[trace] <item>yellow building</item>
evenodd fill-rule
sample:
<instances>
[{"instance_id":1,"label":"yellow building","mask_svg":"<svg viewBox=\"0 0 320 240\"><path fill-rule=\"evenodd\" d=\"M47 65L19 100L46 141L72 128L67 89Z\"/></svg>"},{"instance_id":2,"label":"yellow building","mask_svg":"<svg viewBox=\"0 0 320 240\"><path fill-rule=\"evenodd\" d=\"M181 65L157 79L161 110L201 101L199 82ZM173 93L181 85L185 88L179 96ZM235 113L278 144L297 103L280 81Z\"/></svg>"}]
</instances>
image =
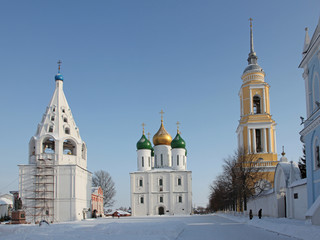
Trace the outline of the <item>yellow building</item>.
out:
<instances>
[{"instance_id":1,"label":"yellow building","mask_svg":"<svg viewBox=\"0 0 320 240\"><path fill-rule=\"evenodd\" d=\"M262 68L258 65L257 61L258 57L254 51L252 27L252 19L250 19L250 51L248 59L248 65L245 69L241 78L243 82L239 92L240 102L240 119L237 131L239 149L243 149L248 154L254 154L259 161L259 166L263 167L264 177L273 187L273 182L275 167L277 165L276 134L275 123L270 112L269 84L265 82L265 73Z\"/></svg>"}]
</instances>

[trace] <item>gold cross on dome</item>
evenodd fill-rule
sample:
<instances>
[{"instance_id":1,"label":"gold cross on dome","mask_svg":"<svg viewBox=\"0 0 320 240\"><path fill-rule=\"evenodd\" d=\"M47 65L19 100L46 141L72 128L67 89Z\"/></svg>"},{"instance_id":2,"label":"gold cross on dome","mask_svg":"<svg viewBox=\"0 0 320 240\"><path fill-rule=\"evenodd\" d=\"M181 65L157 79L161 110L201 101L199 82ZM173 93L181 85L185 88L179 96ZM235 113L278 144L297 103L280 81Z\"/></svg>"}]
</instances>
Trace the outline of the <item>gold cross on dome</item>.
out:
<instances>
[{"instance_id":1,"label":"gold cross on dome","mask_svg":"<svg viewBox=\"0 0 320 240\"><path fill-rule=\"evenodd\" d=\"M145 123L140 124L142 125L143 131L143 136L145 134L145 130L144 127L146 126Z\"/></svg>"},{"instance_id":2,"label":"gold cross on dome","mask_svg":"<svg viewBox=\"0 0 320 240\"><path fill-rule=\"evenodd\" d=\"M60 74L60 68L62 61L60 60L56 63L58 63L58 71Z\"/></svg>"},{"instance_id":3,"label":"gold cross on dome","mask_svg":"<svg viewBox=\"0 0 320 240\"><path fill-rule=\"evenodd\" d=\"M178 120L176 124L177 126L177 133L180 133L179 128L180 122Z\"/></svg>"},{"instance_id":4,"label":"gold cross on dome","mask_svg":"<svg viewBox=\"0 0 320 240\"><path fill-rule=\"evenodd\" d=\"M161 121L163 121L163 115L164 113L162 109L161 112L159 112L161 115Z\"/></svg>"}]
</instances>

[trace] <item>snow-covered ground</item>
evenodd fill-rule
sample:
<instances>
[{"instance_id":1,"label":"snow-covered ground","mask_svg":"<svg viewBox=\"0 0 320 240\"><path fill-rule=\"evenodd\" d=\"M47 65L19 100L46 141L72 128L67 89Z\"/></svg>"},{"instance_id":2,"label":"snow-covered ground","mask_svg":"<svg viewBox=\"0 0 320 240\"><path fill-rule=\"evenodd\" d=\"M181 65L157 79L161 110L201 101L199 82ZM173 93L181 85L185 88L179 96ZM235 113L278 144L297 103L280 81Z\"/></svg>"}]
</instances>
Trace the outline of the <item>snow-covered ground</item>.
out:
<instances>
[{"instance_id":1,"label":"snow-covered ground","mask_svg":"<svg viewBox=\"0 0 320 240\"><path fill-rule=\"evenodd\" d=\"M229 239L245 240L252 239L266 240L301 239L320 239L320 227L310 225L306 224L302 221L284 219L264 218L260 220L256 218L250 221L243 217L224 214L212 214L214 215L190 216L172 216L138 217L108 218L91 219L83 221L51 224L47 226L31 225L0 225L0 240L32 240L36 239L53 240L79 240L84 239L88 240L92 239L133 240L137 239L142 240L159 240L218 239L218 240Z\"/></svg>"},{"instance_id":2,"label":"snow-covered ground","mask_svg":"<svg viewBox=\"0 0 320 240\"><path fill-rule=\"evenodd\" d=\"M320 239L320 226L311 225L309 222L301 220L290 219L286 218L279 218L263 217L260 219L256 216L251 220L246 216L240 214L228 213L230 214L223 213L219 213L218 216L224 217L229 219L240 223L244 223L254 227L261 228L273 232L279 233L288 236L295 237L299 239L311 240Z\"/></svg>"}]
</instances>

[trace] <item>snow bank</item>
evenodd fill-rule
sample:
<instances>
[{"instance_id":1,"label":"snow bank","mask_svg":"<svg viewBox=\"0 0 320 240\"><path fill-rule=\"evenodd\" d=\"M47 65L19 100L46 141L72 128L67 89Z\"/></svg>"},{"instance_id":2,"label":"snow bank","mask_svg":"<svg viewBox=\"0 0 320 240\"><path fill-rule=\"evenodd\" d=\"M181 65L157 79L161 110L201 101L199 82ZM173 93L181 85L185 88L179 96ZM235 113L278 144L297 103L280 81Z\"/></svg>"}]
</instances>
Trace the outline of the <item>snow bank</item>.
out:
<instances>
[{"instance_id":1,"label":"snow bank","mask_svg":"<svg viewBox=\"0 0 320 240\"><path fill-rule=\"evenodd\" d=\"M320 239L320 230L319 226L311 225L307 221L294 219L282 218L262 217L262 220L255 216L251 221L247 216L230 214L220 213L215 215L227 218L234 221L244 223L273 232L279 233L287 236L294 237L306 240L311 240Z\"/></svg>"}]
</instances>

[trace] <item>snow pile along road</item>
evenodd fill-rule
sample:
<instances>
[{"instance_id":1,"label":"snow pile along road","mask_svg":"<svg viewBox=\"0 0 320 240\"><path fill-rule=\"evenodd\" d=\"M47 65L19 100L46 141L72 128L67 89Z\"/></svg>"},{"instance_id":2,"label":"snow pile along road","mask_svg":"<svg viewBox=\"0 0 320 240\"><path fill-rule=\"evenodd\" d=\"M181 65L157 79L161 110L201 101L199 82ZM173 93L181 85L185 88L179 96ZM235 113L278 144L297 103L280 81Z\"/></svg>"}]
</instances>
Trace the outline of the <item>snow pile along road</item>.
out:
<instances>
[{"instance_id":1,"label":"snow pile along road","mask_svg":"<svg viewBox=\"0 0 320 240\"><path fill-rule=\"evenodd\" d=\"M313 225L302 220L291 219L285 218L281 218L263 217L260 219L255 215L252 220L249 220L249 217L241 215L236 215L232 213L228 214L224 213L215 214L237 222L245 223L249 225L268 230L269 231L278 233L292 237L307 240L311 240L320 239L320 227Z\"/></svg>"}]
</instances>

